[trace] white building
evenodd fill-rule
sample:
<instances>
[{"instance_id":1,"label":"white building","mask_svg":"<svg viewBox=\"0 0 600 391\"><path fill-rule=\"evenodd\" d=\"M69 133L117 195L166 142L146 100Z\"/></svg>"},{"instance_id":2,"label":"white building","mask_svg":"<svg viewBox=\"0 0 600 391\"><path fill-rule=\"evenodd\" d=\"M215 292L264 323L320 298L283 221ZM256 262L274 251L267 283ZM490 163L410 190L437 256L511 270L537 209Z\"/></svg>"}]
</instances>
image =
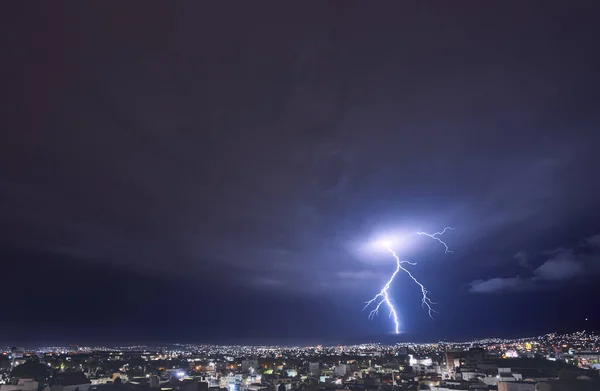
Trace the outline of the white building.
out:
<instances>
[{"instance_id":1,"label":"white building","mask_svg":"<svg viewBox=\"0 0 600 391\"><path fill-rule=\"evenodd\" d=\"M535 391L536 389L535 384L533 383L521 382L505 382L501 381L503 382L498 382L497 387L498 385L498 391Z\"/></svg>"},{"instance_id":2,"label":"white building","mask_svg":"<svg viewBox=\"0 0 600 391\"><path fill-rule=\"evenodd\" d=\"M471 381L477 378L485 378L487 374L474 371L462 371L458 374L460 374L460 378L465 381Z\"/></svg>"},{"instance_id":3,"label":"white building","mask_svg":"<svg viewBox=\"0 0 600 391\"><path fill-rule=\"evenodd\" d=\"M336 365L334 369L334 374L338 376L344 376L347 374L348 370L348 366L345 364L338 364L340 365Z\"/></svg>"},{"instance_id":4,"label":"white building","mask_svg":"<svg viewBox=\"0 0 600 391\"><path fill-rule=\"evenodd\" d=\"M418 365L429 366L433 365L432 359L428 357L422 358L415 358L412 354L410 355L409 356L409 365L411 366Z\"/></svg>"},{"instance_id":5,"label":"white building","mask_svg":"<svg viewBox=\"0 0 600 391\"><path fill-rule=\"evenodd\" d=\"M121 383L125 383L129 381L129 378L127 374L126 373L116 372L112 374L114 375L113 376L112 380L115 381L116 378L121 378L119 379L123 382Z\"/></svg>"},{"instance_id":6,"label":"white building","mask_svg":"<svg viewBox=\"0 0 600 391\"><path fill-rule=\"evenodd\" d=\"M113 378L111 377L100 377L96 378L90 378L91 384L92 386L109 383L113 381Z\"/></svg>"},{"instance_id":7,"label":"white building","mask_svg":"<svg viewBox=\"0 0 600 391\"><path fill-rule=\"evenodd\" d=\"M19 359L23 359L24 353L24 348L20 347L12 347L10 356L11 362L11 369L13 369L18 365L23 363L24 361L19 362Z\"/></svg>"},{"instance_id":8,"label":"white building","mask_svg":"<svg viewBox=\"0 0 600 391\"><path fill-rule=\"evenodd\" d=\"M314 362L316 363L309 363L309 372L311 375L318 376L320 375L320 363L318 362Z\"/></svg>"},{"instance_id":9,"label":"white building","mask_svg":"<svg viewBox=\"0 0 600 391\"><path fill-rule=\"evenodd\" d=\"M461 381L446 381L444 382L438 386L430 386L431 391L447 391L465 389L460 387L463 385Z\"/></svg>"},{"instance_id":10,"label":"white building","mask_svg":"<svg viewBox=\"0 0 600 391\"><path fill-rule=\"evenodd\" d=\"M487 376L481 380L487 385L496 385L500 382L515 382L522 381L522 374L514 373L512 372L511 368L498 368L498 374L495 376Z\"/></svg>"},{"instance_id":11,"label":"white building","mask_svg":"<svg viewBox=\"0 0 600 391\"><path fill-rule=\"evenodd\" d=\"M256 371L258 368L258 360L252 359L250 360L243 360L242 363L242 370L243 372L247 372Z\"/></svg>"},{"instance_id":12,"label":"white building","mask_svg":"<svg viewBox=\"0 0 600 391\"><path fill-rule=\"evenodd\" d=\"M19 379L17 385L11 384L6 384L0 385L0 391L37 391L40 383L32 379Z\"/></svg>"}]
</instances>

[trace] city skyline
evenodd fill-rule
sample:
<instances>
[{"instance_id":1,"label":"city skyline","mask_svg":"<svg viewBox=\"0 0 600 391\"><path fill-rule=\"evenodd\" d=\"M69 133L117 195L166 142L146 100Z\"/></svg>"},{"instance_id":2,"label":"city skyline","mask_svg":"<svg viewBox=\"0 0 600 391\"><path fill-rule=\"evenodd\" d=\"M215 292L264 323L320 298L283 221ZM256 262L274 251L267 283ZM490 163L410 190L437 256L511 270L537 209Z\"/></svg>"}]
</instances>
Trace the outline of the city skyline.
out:
<instances>
[{"instance_id":1,"label":"city skyline","mask_svg":"<svg viewBox=\"0 0 600 391\"><path fill-rule=\"evenodd\" d=\"M0 348L0 391L11 391L17 389L27 391L62 389L112 391L126 388L132 391L153 390L168 388L175 390L248 391L314 391L331 389L400 391L429 389L435 391L465 390L562 391L579 391L596 390L600 384L598 369L600 365L600 336L583 331L566 334L552 333L535 337L516 339L491 338L466 342L408 343L389 345L374 343L327 346L246 346L179 343L175 344L122 346L41 346L31 349L20 347Z\"/></svg>"},{"instance_id":2,"label":"city skyline","mask_svg":"<svg viewBox=\"0 0 600 391\"><path fill-rule=\"evenodd\" d=\"M0 339L17 343L52 341L276 341L280 343L390 339L395 325L384 311L371 320L363 306L383 288L398 264L385 248L373 248L372 243L383 238L457 228L444 234L453 252L447 255L440 244L418 235L394 250L428 292L436 313L422 307L423 292L404 272L397 275L388 290L397 314L399 337L420 340L453 340L600 329L597 299L600 295L600 208L599 153L600 62L596 3L583 0L570 8L557 1L485 4L481 2L391 3L368 7L350 1L293 5L240 3L235 7L197 2L149 3L142 11L134 4L3 3L1 34L7 38L4 131L0 136L0 249L3 296Z\"/></svg>"},{"instance_id":3,"label":"city skyline","mask_svg":"<svg viewBox=\"0 0 600 391\"><path fill-rule=\"evenodd\" d=\"M145 349L149 350L174 349L178 346L184 346L188 349L200 346L226 348L255 348L260 349L264 348L299 349L313 349L318 347L335 348L378 346L380 349L416 346L442 345L445 349L470 346L521 343L553 339L578 340L585 336L594 346L590 349L594 351L600 348L600 334L593 331L581 330L567 333L550 332L545 334L514 337L505 337L491 336L484 338L478 338L459 340L443 340L415 341L408 339L392 341L363 340L343 343L339 341L329 343L319 342L311 344L299 344L258 343L254 344L232 343L227 344L196 341L129 341L125 343L118 341L111 343L103 342L93 343L89 341L72 341L68 343L57 341L42 343L33 343L29 345L4 343L0 341L0 351L2 347L6 348L17 346L28 352L47 352L55 350L67 352L71 350L92 351L104 349L109 350L134 350Z\"/></svg>"}]
</instances>

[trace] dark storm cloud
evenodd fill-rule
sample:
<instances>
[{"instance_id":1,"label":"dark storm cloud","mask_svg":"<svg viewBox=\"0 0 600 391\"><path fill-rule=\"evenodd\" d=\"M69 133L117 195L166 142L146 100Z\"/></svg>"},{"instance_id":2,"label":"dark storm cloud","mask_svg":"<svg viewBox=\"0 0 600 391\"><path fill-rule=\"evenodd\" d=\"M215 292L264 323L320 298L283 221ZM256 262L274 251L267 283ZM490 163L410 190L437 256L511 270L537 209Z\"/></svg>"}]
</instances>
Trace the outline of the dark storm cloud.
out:
<instances>
[{"instance_id":1,"label":"dark storm cloud","mask_svg":"<svg viewBox=\"0 0 600 391\"><path fill-rule=\"evenodd\" d=\"M586 244L590 245L591 246L595 246L600 248L600 234L599 234L591 236L587 239L586 240Z\"/></svg>"},{"instance_id":2,"label":"dark storm cloud","mask_svg":"<svg viewBox=\"0 0 600 391\"><path fill-rule=\"evenodd\" d=\"M471 287L470 291L476 293L502 292L514 290L514 291L530 289L531 287L531 281L522 279L519 277L510 277L506 278L493 278L486 280L478 280L471 282Z\"/></svg>"},{"instance_id":3,"label":"dark storm cloud","mask_svg":"<svg viewBox=\"0 0 600 391\"><path fill-rule=\"evenodd\" d=\"M234 15L228 5L181 2L174 6L154 3L142 12L129 4L122 7L88 4L56 11L58 23L48 23L47 8L21 10L23 22L9 24L5 36L21 36L21 43L12 42L12 55L8 125L0 147L2 165L0 219L4 244L61 256L75 263L112 268L145 277L187 282L216 296L222 291L306 297L343 297L349 307L358 309L393 266L385 256L358 250L379 233L422 230L431 232L451 224L453 255L447 256L429 243L415 243L416 272L444 298L470 284L473 292L528 289L559 279L566 284L576 280L593 262L577 252L560 252L534 267L534 253L598 232L600 184L589 169L600 164L597 110L598 66L593 14L584 3L567 11L544 2L544 14L537 7L487 6L474 2L467 6L391 6L390 10L320 2L307 7L275 6L263 9L243 3Z\"/></svg>"},{"instance_id":4,"label":"dark storm cloud","mask_svg":"<svg viewBox=\"0 0 600 391\"><path fill-rule=\"evenodd\" d=\"M525 268L529 268L531 267L529 263L529 257L526 251L518 251L514 256L514 257L518 262L519 265Z\"/></svg>"},{"instance_id":5,"label":"dark storm cloud","mask_svg":"<svg viewBox=\"0 0 600 391\"><path fill-rule=\"evenodd\" d=\"M514 277L492 278L485 280L477 280L470 283L470 292L483 293L524 290L538 288L556 288L555 282L561 282L583 278L594 279L600 272L600 248L597 243L598 234L581 241L576 247L568 249L562 248L543 252L542 255L552 254L551 258L544 261L538 266L532 269L530 277Z\"/></svg>"}]
</instances>

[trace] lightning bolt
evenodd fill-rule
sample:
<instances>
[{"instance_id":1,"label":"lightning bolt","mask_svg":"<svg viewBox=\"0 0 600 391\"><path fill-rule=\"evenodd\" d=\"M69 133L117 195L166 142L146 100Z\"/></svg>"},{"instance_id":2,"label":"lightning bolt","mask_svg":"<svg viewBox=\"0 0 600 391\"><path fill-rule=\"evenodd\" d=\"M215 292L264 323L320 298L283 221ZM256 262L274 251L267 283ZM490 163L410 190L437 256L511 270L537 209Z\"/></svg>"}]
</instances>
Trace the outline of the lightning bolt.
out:
<instances>
[{"instance_id":1,"label":"lightning bolt","mask_svg":"<svg viewBox=\"0 0 600 391\"><path fill-rule=\"evenodd\" d=\"M437 241L442 244L445 248L445 254L452 253L448 246L439 236L443 235L447 230L455 230L455 228L449 227L445 227L442 231L433 233L434 234L429 234L425 232L417 232L418 235L423 235L431 238Z\"/></svg>"},{"instance_id":2,"label":"lightning bolt","mask_svg":"<svg viewBox=\"0 0 600 391\"><path fill-rule=\"evenodd\" d=\"M390 242L383 242L384 246L392 255L396 261L396 268L385 285L383 287L378 294L368 301L363 309L364 310L375 304L375 307L370 311L369 316L370 320L379 313L380 308L384 303L390 311L389 315L393 320L395 326L394 330L397 335L399 332L399 322L397 312L389 295L388 291L397 274L401 271L405 272L421 290L422 296L422 306L427 308L428 314L433 319L432 313L436 312L431 306L435 304L428 296L428 291L423 284L418 281L409 270L402 265L415 265L417 263L401 260L392 248ZM417 235L423 235L431 238L441 243L445 248L445 253L451 253L448 246L439 236L443 235L448 230L455 230L451 227L445 227L442 231L431 234L424 232L417 232Z\"/></svg>"}]
</instances>

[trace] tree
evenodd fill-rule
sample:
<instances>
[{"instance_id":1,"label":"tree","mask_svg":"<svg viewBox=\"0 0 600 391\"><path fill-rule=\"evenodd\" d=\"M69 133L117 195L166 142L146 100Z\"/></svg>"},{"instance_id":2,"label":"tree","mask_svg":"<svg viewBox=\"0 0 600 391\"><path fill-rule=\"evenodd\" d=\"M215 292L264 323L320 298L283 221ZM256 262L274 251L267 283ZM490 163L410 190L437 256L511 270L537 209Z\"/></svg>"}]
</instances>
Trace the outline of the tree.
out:
<instances>
[{"instance_id":1,"label":"tree","mask_svg":"<svg viewBox=\"0 0 600 391\"><path fill-rule=\"evenodd\" d=\"M51 371L49 366L40 362L36 360L32 360L24 362L26 363L16 366L11 372L11 377L16 378L26 378L33 379L37 381L41 381L46 380L50 377Z\"/></svg>"},{"instance_id":2,"label":"tree","mask_svg":"<svg viewBox=\"0 0 600 391\"><path fill-rule=\"evenodd\" d=\"M11 366L11 361L8 357L4 355L0 355L0 371L4 372L8 372Z\"/></svg>"}]
</instances>

